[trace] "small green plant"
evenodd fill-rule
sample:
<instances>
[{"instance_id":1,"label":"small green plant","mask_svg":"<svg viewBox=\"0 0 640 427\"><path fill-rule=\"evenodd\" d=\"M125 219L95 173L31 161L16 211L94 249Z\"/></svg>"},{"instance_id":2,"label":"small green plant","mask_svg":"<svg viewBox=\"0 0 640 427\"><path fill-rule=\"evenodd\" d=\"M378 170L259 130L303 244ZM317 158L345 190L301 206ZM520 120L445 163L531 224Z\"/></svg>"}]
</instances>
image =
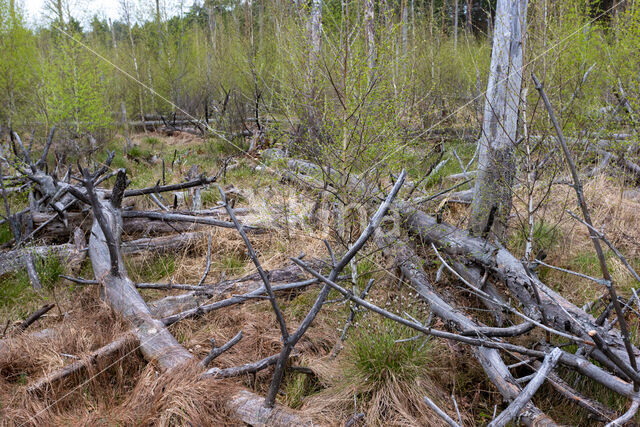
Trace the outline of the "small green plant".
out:
<instances>
[{"instance_id":1,"label":"small green plant","mask_svg":"<svg viewBox=\"0 0 640 427\"><path fill-rule=\"evenodd\" d=\"M4 244L7 243L13 239L13 235L10 229L8 222L3 223L5 224L0 225L0 244Z\"/></svg>"},{"instance_id":2,"label":"small green plant","mask_svg":"<svg viewBox=\"0 0 640 427\"><path fill-rule=\"evenodd\" d=\"M230 274L238 274L245 266L246 262L246 258L243 254L232 252L221 257L215 264L216 268Z\"/></svg>"},{"instance_id":3,"label":"small green plant","mask_svg":"<svg viewBox=\"0 0 640 427\"><path fill-rule=\"evenodd\" d=\"M59 258L53 255L47 255L46 257L39 259L36 265L36 270L41 283L44 289L51 290L59 280L59 276L64 273L65 267Z\"/></svg>"},{"instance_id":4,"label":"small green plant","mask_svg":"<svg viewBox=\"0 0 640 427\"><path fill-rule=\"evenodd\" d=\"M533 255L542 250L548 251L554 247L561 237L561 231L556 227L543 221L536 221L534 224L533 237L532 241ZM517 230L511 241L512 246L519 251L524 251L528 237L529 231L527 227L520 227Z\"/></svg>"},{"instance_id":5,"label":"small green plant","mask_svg":"<svg viewBox=\"0 0 640 427\"><path fill-rule=\"evenodd\" d=\"M144 140L145 143L151 146L152 150L156 148L154 147L157 145L161 145L162 143L163 142L159 139L155 137L148 137L144 138Z\"/></svg>"},{"instance_id":6,"label":"small green plant","mask_svg":"<svg viewBox=\"0 0 640 427\"><path fill-rule=\"evenodd\" d=\"M150 150L141 148L140 146L136 145L135 145L128 151L128 155L132 158L137 159L147 159L151 158L152 155Z\"/></svg>"},{"instance_id":7,"label":"small green plant","mask_svg":"<svg viewBox=\"0 0 640 427\"><path fill-rule=\"evenodd\" d=\"M30 282L28 277L26 271L20 271L18 272L9 274L4 276L0 281L0 307L9 307L23 305L27 302L34 300L38 296L31 288Z\"/></svg>"},{"instance_id":8,"label":"small green plant","mask_svg":"<svg viewBox=\"0 0 640 427\"><path fill-rule=\"evenodd\" d=\"M371 321L369 327L360 329L353 335L347 347L345 357L346 367L345 371L347 376L356 382L363 383L375 390L382 387L389 381L412 381L418 376L424 373L430 359L431 342L425 343L424 339L418 339L398 342L401 340L405 340L414 336L414 331L387 319L376 319Z\"/></svg>"},{"instance_id":9,"label":"small green plant","mask_svg":"<svg viewBox=\"0 0 640 427\"><path fill-rule=\"evenodd\" d=\"M311 376L305 373L295 372L291 372L287 377L284 386L284 403L292 408L297 409L302 406L304 398L317 392L322 389L312 375Z\"/></svg>"},{"instance_id":10,"label":"small green plant","mask_svg":"<svg viewBox=\"0 0 640 427\"><path fill-rule=\"evenodd\" d=\"M176 269L176 258L172 255L161 255L149 259L137 260L133 260L129 259L125 260L126 267L132 279L133 280L139 282L154 282L170 275L174 273Z\"/></svg>"}]
</instances>

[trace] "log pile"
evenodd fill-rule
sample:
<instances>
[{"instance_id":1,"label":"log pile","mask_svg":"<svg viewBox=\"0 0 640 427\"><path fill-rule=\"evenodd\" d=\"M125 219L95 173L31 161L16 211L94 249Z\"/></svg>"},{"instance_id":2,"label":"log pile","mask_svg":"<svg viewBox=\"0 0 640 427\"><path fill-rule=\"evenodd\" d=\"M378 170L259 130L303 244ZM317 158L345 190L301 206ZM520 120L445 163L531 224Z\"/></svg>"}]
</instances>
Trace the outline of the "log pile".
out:
<instances>
[{"instance_id":1,"label":"log pile","mask_svg":"<svg viewBox=\"0 0 640 427\"><path fill-rule=\"evenodd\" d=\"M211 381L272 369L271 382L265 398L245 389L227 396L227 408L237 419L252 425L313 425L311 419L276 402L292 357L305 350L306 341L302 340L324 306L332 289L359 307L415 330L418 334L470 346L472 354L507 404L503 412L496 414L491 425L504 425L515 418L527 425L556 425L555 421L533 402L542 383L547 382L562 395L601 421L622 424L632 418L640 405L640 374L636 368L640 350L630 343L624 314L611 279L593 279L607 291L600 299L605 310L596 317L571 302L540 280L531 264L520 260L498 243L473 235L421 210L411 195L414 191L402 192L407 173L401 172L386 195L380 190L366 201L371 216L358 237L340 257L326 241L329 262L300 256L292 258L293 264L269 272L264 269L248 234L269 232L265 228L244 224L237 218L247 210L234 209L219 186L221 205L210 211L140 211L123 209L124 198L213 185L218 177L201 176L183 183L128 190L129 182L125 170L108 171L114 154L110 154L105 165L93 171L79 165L60 180L43 168L50 141L37 162L14 134L18 149L14 160L3 159L31 186L31 206L19 215L5 212L14 236L13 248L0 254L0 275L29 265L35 257L55 256L77 265L87 255L92 263L94 278L65 277L70 281L99 287L102 300L129 324L129 331L86 357L44 375L27 388L36 399L55 383L87 371L91 367L128 348L138 348L146 361L162 372L175 372L198 363L200 379ZM281 336L281 349L275 354L230 368L207 367L214 359L243 339L242 331L222 346L213 345L211 353L200 362L170 333L169 325L235 304L245 304L257 299L268 300ZM206 271L198 284L133 283L125 266L125 257L141 251L173 251L186 248L206 237L208 227L235 229L258 273L204 286L211 262L211 243L209 239ZM374 244L413 291L445 325L440 330L406 315L399 315L366 300L372 281L363 292L346 289L340 282L346 279L344 272L366 245ZM271 151L270 156L285 172L283 177L315 192L331 191L326 182L335 178L311 162L286 158L283 153ZM492 313L494 321L480 320L423 271L425 256L435 260L479 304ZM561 378L567 369L598 383L630 401L629 411L623 415L575 390ZM322 288L302 321L294 329L285 317L279 299L284 294L320 284ZM182 292L147 304L142 298L139 289L163 289ZM345 184L356 193L371 192L372 184L353 175ZM381 225L390 215L400 220L401 229L389 232ZM424 402L452 425L459 424L427 398ZM351 312L342 336L344 340L357 312ZM54 245L32 245L34 239L45 242L73 241ZM600 232L590 230L594 239L610 244ZM0 352L12 344L10 337L0 343ZM123 234L146 236L123 242ZM441 193L420 198L422 202L440 197ZM115 178L112 188L105 187L108 178ZM606 321L615 308L615 321ZM570 345L578 349L574 354L565 349ZM38 331L44 338L51 334ZM623 303L627 308L633 301Z\"/></svg>"}]
</instances>

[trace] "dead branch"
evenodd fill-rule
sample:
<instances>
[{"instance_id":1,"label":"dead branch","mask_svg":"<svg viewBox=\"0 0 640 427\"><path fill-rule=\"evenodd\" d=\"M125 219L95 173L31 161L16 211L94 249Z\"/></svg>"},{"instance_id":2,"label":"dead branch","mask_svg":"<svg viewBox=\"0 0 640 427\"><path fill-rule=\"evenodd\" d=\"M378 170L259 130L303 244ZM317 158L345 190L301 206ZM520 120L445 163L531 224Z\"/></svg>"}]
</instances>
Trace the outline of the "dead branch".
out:
<instances>
[{"instance_id":1,"label":"dead branch","mask_svg":"<svg viewBox=\"0 0 640 427\"><path fill-rule=\"evenodd\" d=\"M55 304L46 304L39 309L33 313L19 325L16 328L16 333L20 333L27 329L28 327L45 314L55 306Z\"/></svg>"},{"instance_id":2,"label":"dead branch","mask_svg":"<svg viewBox=\"0 0 640 427\"><path fill-rule=\"evenodd\" d=\"M463 427L458 423L456 422L450 417L441 409L430 399L426 396L423 399L426 404L451 427Z\"/></svg>"},{"instance_id":3,"label":"dead branch","mask_svg":"<svg viewBox=\"0 0 640 427\"><path fill-rule=\"evenodd\" d=\"M88 355L79 360L50 373L39 379L27 388L28 393L35 394L42 392L68 377L79 373L87 369L89 366L102 363L112 358L113 355L122 351L126 348L135 346L139 342L134 333L128 333L104 346L92 352Z\"/></svg>"},{"instance_id":4,"label":"dead branch","mask_svg":"<svg viewBox=\"0 0 640 427\"><path fill-rule=\"evenodd\" d=\"M606 427L617 427L625 425L627 422L631 421L638 411L640 407L640 400L634 399L628 411L620 417L607 424Z\"/></svg>"},{"instance_id":5,"label":"dead branch","mask_svg":"<svg viewBox=\"0 0 640 427\"><path fill-rule=\"evenodd\" d=\"M558 140L560 144L571 173L576 194L579 206L581 209L585 223L592 227L591 217L584 196L581 182L573 159L565 141L562 130L556 118L549 100L541 84L533 73L532 78L548 112L550 118L554 126ZM635 353L629 337L629 329L622 312L607 264L605 256L596 234L592 228L589 228L589 233L597 256L599 261L603 277L608 283L606 286L615 310L619 320L619 324L625 348L627 352L629 362L634 371L638 370ZM640 383L635 384L640 386Z\"/></svg>"},{"instance_id":6,"label":"dead branch","mask_svg":"<svg viewBox=\"0 0 640 427\"><path fill-rule=\"evenodd\" d=\"M551 353L546 356L540 369L523 390L498 417L493 420L489 425L491 427L503 427L510 421L517 416L526 403L528 403L543 383L549 373L553 370L561 355L561 351L559 348L555 348Z\"/></svg>"},{"instance_id":7,"label":"dead branch","mask_svg":"<svg viewBox=\"0 0 640 427\"><path fill-rule=\"evenodd\" d=\"M271 286L269 277L263 269L257 256L244 230L244 228L238 221L231 206L227 203L227 199L222 187L218 186L218 188L223 204L224 204L228 214L232 220L233 226L235 227L242 238L247 248L248 255L254 264L264 284L265 289L280 328L283 343L286 345L289 338L289 335L284 317L276 300Z\"/></svg>"},{"instance_id":8,"label":"dead branch","mask_svg":"<svg viewBox=\"0 0 640 427\"><path fill-rule=\"evenodd\" d=\"M232 222L222 221L212 218L187 215L176 214L164 212L150 211L122 211L122 218L146 218L164 221L181 222L186 222L196 224L203 224L226 228L236 228ZM263 228L248 225L244 225L243 228L249 231L260 233L265 231Z\"/></svg>"},{"instance_id":9,"label":"dead branch","mask_svg":"<svg viewBox=\"0 0 640 427\"><path fill-rule=\"evenodd\" d=\"M454 257L464 256L479 265L487 269L506 284L512 294L523 306L527 315L538 322L542 318L541 311L555 331L562 331L582 337L585 342L592 342L587 332L594 329L600 331L601 327L597 326L594 318L548 287L534 276L528 274L522 263L504 248L494 246L483 239L470 236L465 232L444 223L438 223L436 219L406 205L400 208L401 215L405 220L405 226L412 233L420 237L423 241L432 242L446 253ZM623 341L614 329L609 332L603 332L615 352L620 354L621 358L628 359ZM596 349L591 355L603 363L610 363L609 359ZM538 290L542 304L538 304L531 290L534 286Z\"/></svg>"},{"instance_id":10,"label":"dead branch","mask_svg":"<svg viewBox=\"0 0 640 427\"><path fill-rule=\"evenodd\" d=\"M280 357L277 363L265 402L265 406L272 407L284 376L286 363L291 352L310 326L313 321L322 307L330 291L331 287L326 283L323 287L314 304L303 320L298 328L289 338L284 344ZM334 264L332 269L328 277L329 281L334 281L351 260L369 239L380 224L390 207L403 184L407 174L404 169L400 174L397 180L389 194L372 217L362 233L340 261ZM298 263L299 259L294 262Z\"/></svg>"},{"instance_id":11,"label":"dead branch","mask_svg":"<svg viewBox=\"0 0 640 427\"><path fill-rule=\"evenodd\" d=\"M236 344L241 340L243 335L241 330L230 340L221 347L216 347L214 338L211 339L212 349L210 353L201 361L201 366L206 368L209 363L217 357L232 347Z\"/></svg>"},{"instance_id":12,"label":"dead branch","mask_svg":"<svg viewBox=\"0 0 640 427\"><path fill-rule=\"evenodd\" d=\"M553 388L570 402L578 405L593 415L598 421L607 422L615 419L618 417L616 413L599 402L580 393L571 387L555 373L550 372L547 377L547 381ZM537 361L533 361L533 366L539 370L541 366L541 362Z\"/></svg>"}]
</instances>

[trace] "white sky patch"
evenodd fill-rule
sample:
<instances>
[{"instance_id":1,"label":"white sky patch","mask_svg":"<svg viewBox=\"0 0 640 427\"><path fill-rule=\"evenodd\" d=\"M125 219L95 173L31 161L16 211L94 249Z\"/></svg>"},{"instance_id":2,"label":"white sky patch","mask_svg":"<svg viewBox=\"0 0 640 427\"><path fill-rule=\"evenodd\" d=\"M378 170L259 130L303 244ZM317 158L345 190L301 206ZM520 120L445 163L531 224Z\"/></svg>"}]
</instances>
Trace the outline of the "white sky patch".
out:
<instances>
[{"instance_id":1,"label":"white sky patch","mask_svg":"<svg viewBox=\"0 0 640 427\"><path fill-rule=\"evenodd\" d=\"M85 31L95 14L102 19L120 20L122 13L121 0L63 0L63 4L68 2L71 15L81 23ZM53 16L51 9L52 0L16 0L23 11L26 20L30 27L47 26ZM150 18L155 12L155 1L127 0L131 8L131 15L134 21L140 21ZM182 1L178 0L160 0L162 13L167 18L180 13L180 8L185 14L193 3L193 0Z\"/></svg>"}]
</instances>

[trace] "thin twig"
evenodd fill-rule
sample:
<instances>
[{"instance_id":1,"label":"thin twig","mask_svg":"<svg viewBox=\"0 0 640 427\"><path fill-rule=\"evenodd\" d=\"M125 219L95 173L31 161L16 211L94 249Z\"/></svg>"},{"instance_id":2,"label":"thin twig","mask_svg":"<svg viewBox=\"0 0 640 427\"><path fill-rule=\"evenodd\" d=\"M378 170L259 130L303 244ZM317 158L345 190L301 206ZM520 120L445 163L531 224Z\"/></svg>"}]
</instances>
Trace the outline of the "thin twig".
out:
<instances>
[{"instance_id":1,"label":"thin twig","mask_svg":"<svg viewBox=\"0 0 640 427\"><path fill-rule=\"evenodd\" d=\"M231 348L241 340L243 336L242 331L241 331L221 347L215 347L215 341L212 337L211 341L212 345L212 349L210 353L201 361L201 366L206 367L213 360L220 355Z\"/></svg>"},{"instance_id":2,"label":"thin twig","mask_svg":"<svg viewBox=\"0 0 640 427\"><path fill-rule=\"evenodd\" d=\"M426 404L439 416L452 427L462 427L461 425L456 422L450 417L441 409L430 399L426 396L423 399Z\"/></svg>"}]
</instances>

